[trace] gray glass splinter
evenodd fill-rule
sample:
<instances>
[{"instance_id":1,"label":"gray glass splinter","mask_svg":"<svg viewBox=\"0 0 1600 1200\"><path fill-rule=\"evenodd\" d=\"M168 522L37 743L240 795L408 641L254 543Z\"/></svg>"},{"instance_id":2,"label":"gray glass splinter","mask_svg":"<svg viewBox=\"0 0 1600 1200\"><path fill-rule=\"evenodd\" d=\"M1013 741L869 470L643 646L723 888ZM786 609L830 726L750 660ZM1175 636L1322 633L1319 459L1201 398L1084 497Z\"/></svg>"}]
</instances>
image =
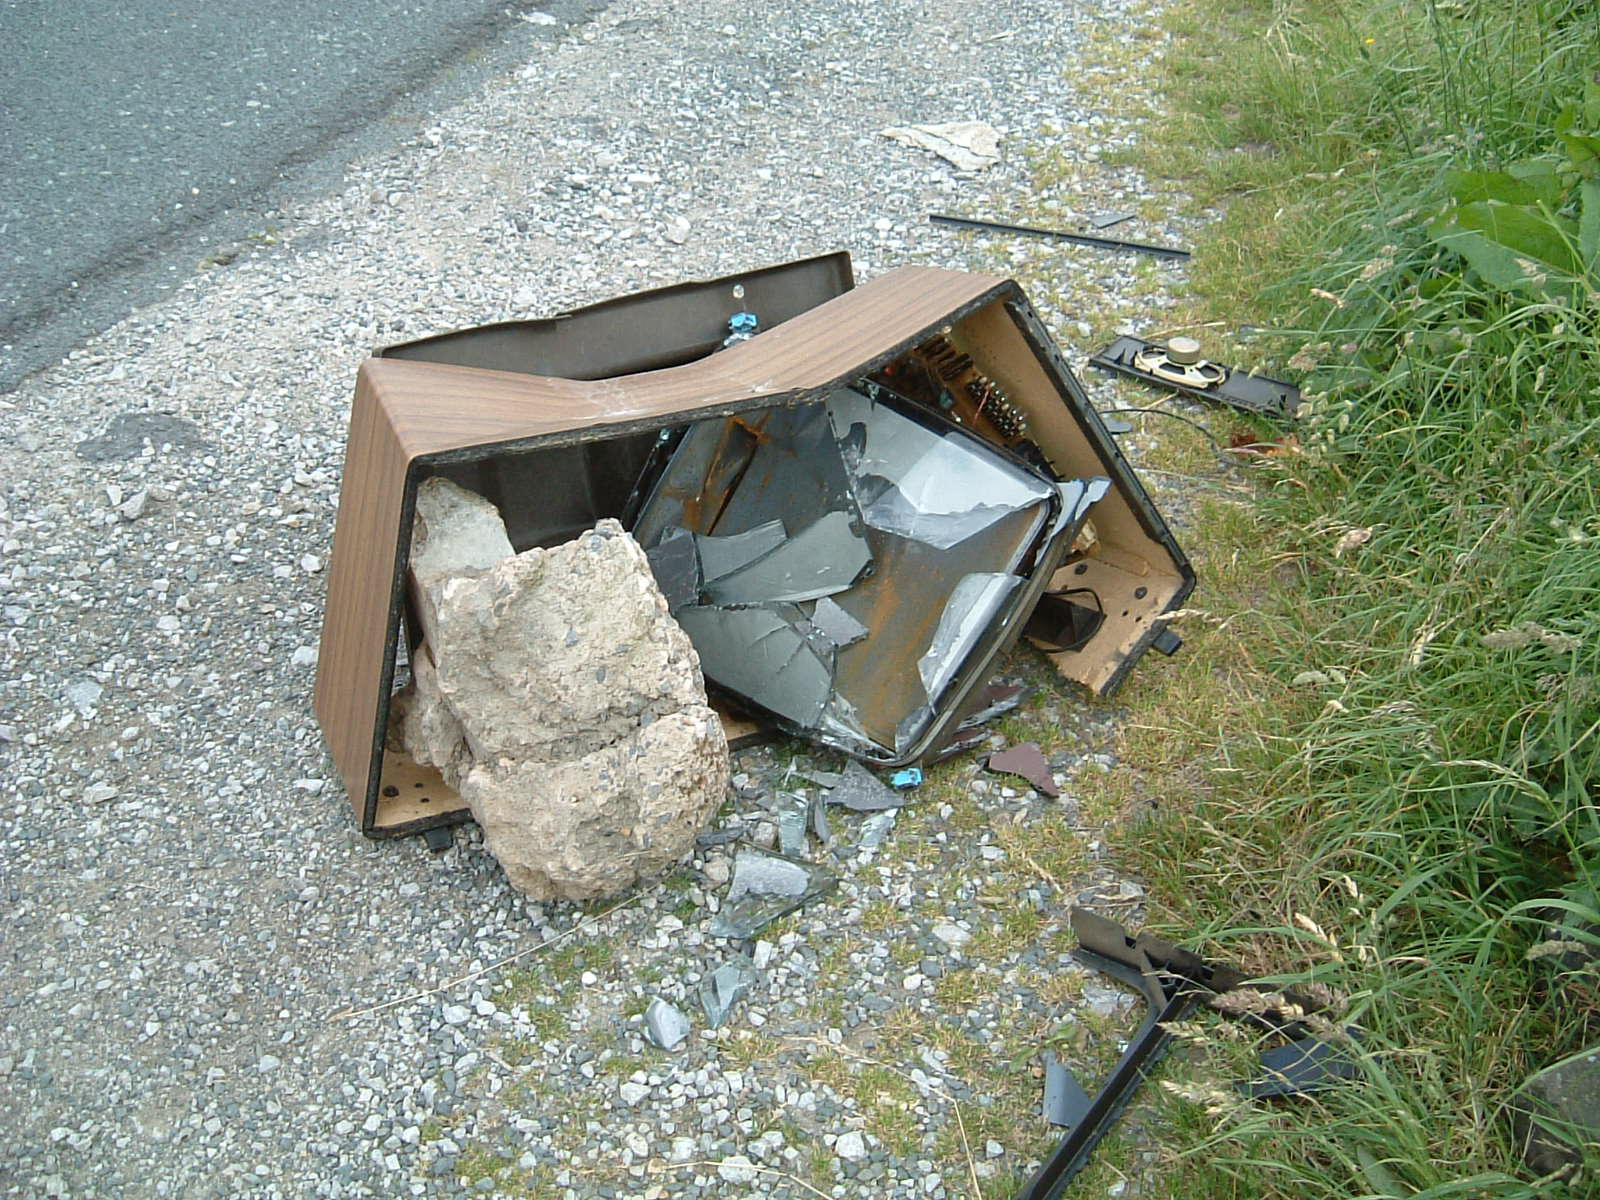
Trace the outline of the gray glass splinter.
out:
<instances>
[{"instance_id":1,"label":"gray glass splinter","mask_svg":"<svg viewBox=\"0 0 1600 1200\"><path fill-rule=\"evenodd\" d=\"M846 461L852 470L864 520L872 527L946 549L973 536L1007 514L1026 507L1042 505L1050 496L1050 484L999 458L974 453L970 444L913 422L901 414L852 390L840 389L831 394L827 406Z\"/></svg>"},{"instance_id":2,"label":"gray glass splinter","mask_svg":"<svg viewBox=\"0 0 1600 1200\"><path fill-rule=\"evenodd\" d=\"M780 850L785 854L798 857L806 853L806 834L810 809L810 800L803 796L791 793L779 793L777 800L777 827Z\"/></svg>"},{"instance_id":3,"label":"gray glass splinter","mask_svg":"<svg viewBox=\"0 0 1600 1200\"><path fill-rule=\"evenodd\" d=\"M697 602L701 588L701 574L700 559L694 535L681 527L671 527L665 531L657 544L646 552L648 562L656 581L668 603L669 612Z\"/></svg>"},{"instance_id":4,"label":"gray glass splinter","mask_svg":"<svg viewBox=\"0 0 1600 1200\"><path fill-rule=\"evenodd\" d=\"M751 989L759 977L751 960L740 954L707 975L702 984L700 994L708 1025L712 1029L720 1028L737 1002Z\"/></svg>"},{"instance_id":5,"label":"gray glass splinter","mask_svg":"<svg viewBox=\"0 0 1600 1200\"><path fill-rule=\"evenodd\" d=\"M773 520L742 533L728 536L696 535L704 581L708 584L739 569L771 552L785 541L786 531L782 521Z\"/></svg>"},{"instance_id":6,"label":"gray glass splinter","mask_svg":"<svg viewBox=\"0 0 1600 1200\"><path fill-rule=\"evenodd\" d=\"M869 630L830 598L822 597L817 600L810 621L813 628L836 646L842 648L852 645L868 635Z\"/></svg>"},{"instance_id":7,"label":"gray glass splinter","mask_svg":"<svg viewBox=\"0 0 1600 1200\"><path fill-rule=\"evenodd\" d=\"M833 686L833 674L802 634L775 612L758 608L731 609L689 606L674 615L698 650L704 674L735 693L756 699L777 714L807 728L816 727Z\"/></svg>"},{"instance_id":8,"label":"gray glass splinter","mask_svg":"<svg viewBox=\"0 0 1600 1200\"><path fill-rule=\"evenodd\" d=\"M826 812L827 804L825 798L820 792L812 796L809 807L809 823L812 832L825 850L832 845L832 835Z\"/></svg>"},{"instance_id":9,"label":"gray glass splinter","mask_svg":"<svg viewBox=\"0 0 1600 1200\"><path fill-rule=\"evenodd\" d=\"M893 828L899 811L891 809L872 814L862 822L860 846L861 850L875 850L881 846Z\"/></svg>"},{"instance_id":10,"label":"gray glass splinter","mask_svg":"<svg viewBox=\"0 0 1600 1200\"><path fill-rule=\"evenodd\" d=\"M929 699L935 703L959 669L975 636L988 627L1022 581L1017 575L988 573L967 575L960 580L946 605L928 650L919 662L919 672Z\"/></svg>"},{"instance_id":11,"label":"gray glass splinter","mask_svg":"<svg viewBox=\"0 0 1600 1200\"><path fill-rule=\"evenodd\" d=\"M753 937L768 924L832 890L837 881L832 874L819 867L745 846L738 852L728 894L720 910L708 926L709 936L745 939Z\"/></svg>"},{"instance_id":12,"label":"gray glass splinter","mask_svg":"<svg viewBox=\"0 0 1600 1200\"><path fill-rule=\"evenodd\" d=\"M717 605L740 605L806 601L843 591L855 583L872 559L866 541L855 531L850 515L841 511L828 514L756 560L707 584L708 600Z\"/></svg>"},{"instance_id":13,"label":"gray glass splinter","mask_svg":"<svg viewBox=\"0 0 1600 1200\"><path fill-rule=\"evenodd\" d=\"M907 794L894 791L881 781L859 762L852 759L827 797L828 801L859 812L874 812L902 807L909 798Z\"/></svg>"}]
</instances>

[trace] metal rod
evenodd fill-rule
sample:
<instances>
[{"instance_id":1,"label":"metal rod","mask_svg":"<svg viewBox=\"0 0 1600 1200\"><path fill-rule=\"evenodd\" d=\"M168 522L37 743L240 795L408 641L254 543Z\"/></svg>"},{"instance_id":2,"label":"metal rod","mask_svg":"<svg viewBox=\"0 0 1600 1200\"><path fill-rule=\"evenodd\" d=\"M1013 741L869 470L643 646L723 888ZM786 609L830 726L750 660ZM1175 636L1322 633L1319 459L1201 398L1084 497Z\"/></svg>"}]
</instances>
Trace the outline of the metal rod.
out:
<instances>
[{"instance_id":1,"label":"metal rod","mask_svg":"<svg viewBox=\"0 0 1600 1200\"><path fill-rule=\"evenodd\" d=\"M1148 254L1159 257L1182 260L1190 257L1190 251L1176 248L1056 230L938 214L928 214L931 223L986 232L996 232L1038 237L1109 250L1124 250Z\"/></svg>"}]
</instances>

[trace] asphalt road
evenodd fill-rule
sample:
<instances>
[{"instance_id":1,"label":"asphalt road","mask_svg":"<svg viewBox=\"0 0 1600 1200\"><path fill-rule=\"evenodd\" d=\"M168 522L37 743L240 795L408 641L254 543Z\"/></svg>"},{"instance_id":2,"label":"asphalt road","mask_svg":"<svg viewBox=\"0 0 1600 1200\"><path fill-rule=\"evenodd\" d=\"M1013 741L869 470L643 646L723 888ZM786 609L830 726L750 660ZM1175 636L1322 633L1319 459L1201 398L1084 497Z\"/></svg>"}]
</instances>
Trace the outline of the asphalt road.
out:
<instances>
[{"instance_id":1,"label":"asphalt road","mask_svg":"<svg viewBox=\"0 0 1600 1200\"><path fill-rule=\"evenodd\" d=\"M416 134L430 113L510 61L531 38L550 37L603 0L436 0L401 5L374 0L210 0L206 3L136 0L110 5L89 0L0 0L0 392L179 282L209 257L270 227L274 210L336 185L352 156ZM538 8L558 18L554 26L521 19Z\"/></svg>"}]
</instances>

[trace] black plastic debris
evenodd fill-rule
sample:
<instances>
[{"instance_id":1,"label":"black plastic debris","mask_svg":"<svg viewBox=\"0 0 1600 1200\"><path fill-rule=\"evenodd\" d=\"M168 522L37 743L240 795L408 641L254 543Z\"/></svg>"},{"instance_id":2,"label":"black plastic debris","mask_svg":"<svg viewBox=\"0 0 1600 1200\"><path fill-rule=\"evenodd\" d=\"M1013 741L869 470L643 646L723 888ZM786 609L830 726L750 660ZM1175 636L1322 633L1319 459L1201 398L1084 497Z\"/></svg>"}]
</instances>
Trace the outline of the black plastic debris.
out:
<instances>
[{"instance_id":1,"label":"black plastic debris","mask_svg":"<svg viewBox=\"0 0 1600 1200\"><path fill-rule=\"evenodd\" d=\"M1044 1059L1044 1084L1043 1115L1048 1122L1059 1127L1074 1127L1082 1123L1088 1113L1091 1102L1088 1095L1069 1068L1059 1060L1053 1052L1046 1052Z\"/></svg>"},{"instance_id":2,"label":"black plastic debris","mask_svg":"<svg viewBox=\"0 0 1600 1200\"><path fill-rule=\"evenodd\" d=\"M928 214L931 223L981 232L1001 233L1040 238L1113 251L1133 251L1157 257L1182 260L1190 258L1190 252L1184 249L1052 229L937 214Z\"/></svg>"},{"instance_id":3,"label":"black plastic debris","mask_svg":"<svg viewBox=\"0 0 1600 1200\"><path fill-rule=\"evenodd\" d=\"M751 989L759 977L752 961L746 956L736 955L705 977L701 987L700 996L709 1029L718 1029L723 1025L734 1007Z\"/></svg>"},{"instance_id":4,"label":"black plastic debris","mask_svg":"<svg viewBox=\"0 0 1600 1200\"><path fill-rule=\"evenodd\" d=\"M1233 966L1208 963L1192 952L1143 932L1134 938L1119 924L1076 906L1069 917L1081 945L1072 957L1138 990L1148 1004L1144 1017L1110 1075L1066 1135L1017 1196L1016 1200L1060 1200L1074 1176L1086 1165L1093 1150L1170 1047L1172 1026L1204 1001L1233 990L1254 987L1250 979ZM1260 1008L1239 1012L1239 1016L1266 1031L1297 1039L1306 1033L1304 1024L1280 1010ZM1295 1014L1312 1014L1322 1007L1316 1000L1290 989L1277 990Z\"/></svg>"},{"instance_id":5,"label":"black plastic debris","mask_svg":"<svg viewBox=\"0 0 1600 1200\"><path fill-rule=\"evenodd\" d=\"M1260 1054L1260 1064L1265 1074L1263 1078L1240 1085L1241 1091L1253 1098L1302 1095L1324 1090L1356 1077L1359 1069L1349 1056L1349 1049L1320 1038L1307 1037L1265 1050ZM1352 1039L1358 1038L1358 1031L1346 1029Z\"/></svg>"},{"instance_id":6,"label":"black plastic debris","mask_svg":"<svg viewBox=\"0 0 1600 1200\"><path fill-rule=\"evenodd\" d=\"M644 1015L647 1035L650 1041L659 1048L669 1051L677 1049L688 1037L690 1030L688 1018L677 1008L659 997L653 997Z\"/></svg>"},{"instance_id":7,"label":"black plastic debris","mask_svg":"<svg viewBox=\"0 0 1600 1200\"><path fill-rule=\"evenodd\" d=\"M872 812L901 807L907 802L907 797L886 785L875 775L861 764L852 760L841 775L838 783L828 794L827 801L858 812Z\"/></svg>"},{"instance_id":8,"label":"black plastic debris","mask_svg":"<svg viewBox=\"0 0 1600 1200\"><path fill-rule=\"evenodd\" d=\"M743 939L752 938L767 925L833 890L838 881L831 873L818 866L750 846L743 846L737 854L727 896L708 928L710 936Z\"/></svg>"},{"instance_id":9,"label":"black plastic debris","mask_svg":"<svg viewBox=\"0 0 1600 1200\"><path fill-rule=\"evenodd\" d=\"M986 765L991 772L1013 775L1025 779L1044 795L1059 797L1059 791L1046 758L1037 743L1028 742L1013 746L989 756Z\"/></svg>"},{"instance_id":10,"label":"black plastic debris","mask_svg":"<svg viewBox=\"0 0 1600 1200\"><path fill-rule=\"evenodd\" d=\"M1198 342L1185 338L1174 338L1165 345L1130 336L1121 336L1105 349L1088 359L1091 366L1204 400L1216 401L1259 416L1296 418L1302 394L1294 385L1236 370L1202 359Z\"/></svg>"},{"instance_id":11,"label":"black plastic debris","mask_svg":"<svg viewBox=\"0 0 1600 1200\"><path fill-rule=\"evenodd\" d=\"M430 828L424 831L425 844L430 851L436 854L440 854L448 851L454 846L454 836L453 831L449 826Z\"/></svg>"}]
</instances>

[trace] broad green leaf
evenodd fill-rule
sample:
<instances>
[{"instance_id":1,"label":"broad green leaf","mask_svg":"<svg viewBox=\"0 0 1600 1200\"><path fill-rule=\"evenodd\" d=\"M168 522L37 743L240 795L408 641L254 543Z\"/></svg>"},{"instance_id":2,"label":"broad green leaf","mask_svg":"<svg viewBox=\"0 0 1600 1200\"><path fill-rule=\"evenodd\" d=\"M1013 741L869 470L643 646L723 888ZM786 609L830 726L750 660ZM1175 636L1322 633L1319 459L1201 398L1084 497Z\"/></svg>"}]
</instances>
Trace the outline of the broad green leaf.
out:
<instances>
[{"instance_id":1,"label":"broad green leaf","mask_svg":"<svg viewBox=\"0 0 1600 1200\"><path fill-rule=\"evenodd\" d=\"M1585 126L1590 129L1600 129L1600 77L1592 76L1585 81L1585 96L1583 104L1583 113Z\"/></svg>"},{"instance_id":2,"label":"broad green leaf","mask_svg":"<svg viewBox=\"0 0 1600 1200\"><path fill-rule=\"evenodd\" d=\"M1459 254L1487 284L1505 291L1531 291L1541 295L1569 297L1574 293L1570 276L1529 259L1475 231L1465 230L1446 221L1438 221L1429 227L1430 235L1436 243ZM1524 262L1536 269L1531 273L1523 266Z\"/></svg>"},{"instance_id":3,"label":"broad green leaf","mask_svg":"<svg viewBox=\"0 0 1600 1200\"><path fill-rule=\"evenodd\" d=\"M1518 255L1568 275L1579 274L1581 267L1574 250L1578 230L1574 221L1522 206L1477 202L1459 206L1450 214L1460 228L1478 233Z\"/></svg>"},{"instance_id":4,"label":"broad green leaf","mask_svg":"<svg viewBox=\"0 0 1600 1200\"><path fill-rule=\"evenodd\" d=\"M1586 176L1593 176L1600 161L1600 137L1584 134L1566 133L1561 135L1561 140L1566 147L1572 164Z\"/></svg>"},{"instance_id":5,"label":"broad green leaf","mask_svg":"<svg viewBox=\"0 0 1600 1200\"><path fill-rule=\"evenodd\" d=\"M1552 208L1559 207L1564 189L1560 178L1557 161L1549 157L1525 160L1511 164L1505 173L1534 190L1535 198L1531 203L1543 203Z\"/></svg>"},{"instance_id":6,"label":"broad green leaf","mask_svg":"<svg viewBox=\"0 0 1600 1200\"><path fill-rule=\"evenodd\" d=\"M1484 171L1449 171L1446 176L1447 185L1452 196L1459 205L1477 201L1492 200L1508 204L1535 205L1542 201L1549 203L1550 197L1544 188L1518 178L1506 172ZM1553 170L1548 177L1551 183L1555 183Z\"/></svg>"},{"instance_id":7,"label":"broad green leaf","mask_svg":"<svg viewBox=\"0 0 1600 1200\"><path fill-rule=\"evenodd\" d=\"M1580 190L1579 253L1592 286L1600 289L1600 179L1589 179L1582 184Z\"/></svg>"}]
</instances>

